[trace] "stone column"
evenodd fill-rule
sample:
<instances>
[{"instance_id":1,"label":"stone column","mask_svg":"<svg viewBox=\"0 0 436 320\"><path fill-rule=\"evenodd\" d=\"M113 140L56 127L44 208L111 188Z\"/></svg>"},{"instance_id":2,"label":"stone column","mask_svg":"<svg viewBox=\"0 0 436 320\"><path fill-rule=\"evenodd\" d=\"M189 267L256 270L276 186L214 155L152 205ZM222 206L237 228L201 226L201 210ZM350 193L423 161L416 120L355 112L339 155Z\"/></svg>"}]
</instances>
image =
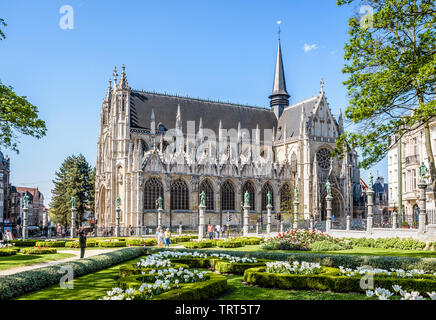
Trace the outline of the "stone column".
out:
<instances>
[{"instance_id":1,"label":"stone column","mask_svg":"<svg viewBox=\"0 0 436 320\"><path fill-rule=\"evenodd\" d=\"M205 233L205 214L206 206L201 204L199 206L199 221L198 234L198 238L200 241L203 240Z\"/></svg>"},{"instance_id":2,"label":"stone column","mask_svg":"<svg viewBox=\"0 0 436 320\"><path fill-rule=\"evenodd\" d=\"M349 214L346 216L346 229L348 232L351 228L351 218Z\"/></svg>"},{"instance_id":3,"label":"stone column","mask_svg":"<svg viewBox=\"0 0 436 320\"><path fill-rule=\"evenodd\" d=\"M427 187L427 183L426 183L422 181L418 184L418 187L420 191L419 206L420 210L419 215L419 221L418 232L420 233L424 233L425 231L426 210L426 195L425 191Z\"/></svg>"},{"instance_id":4,"label":"stone column","mask_svg":"<svg viewBox=\"0 0 436 320\"><path fill-rule=\"evenodd\" d=\"M116 209L116 218L115 235L116 237L120 237L120 217L121 209L122 208L118 207Z\"/></svg>"},{"instance_id":5,"label":"stone column","mask_svg":"<svg viewBox=\"0 0 436 320\"><path fill-rule=\"evenodd\" d=\"M272 210L272 206L273 205L269 204L267 206L267 235L269 236L271 232L271 224Z\"/></svg>"},{"instance_id":6,"label":"stone column","mask_svg":"<svg viewBox=\"0 0 436 320\"><path fill-rule=\"evenodd\" d=\"M182 235L182 226L183 225L179 224L179 228L178 231L179 235Z\"/></svg>"},{"instance_id":7,"label":"stone column","mask_svg":"<svg viewBox=\"0 0 436 320\"><path fill-rule=\"evenodd\" d=\"M294 217L293 222L293 229L296 230L298 229L298 212L299 202L300 201L296 200L294 202L294 212L293 219Z\"/></svg>"},{"instance_id":8,"label":"stone column","mask_svg":"<svg viewBox=\"0 0 436 320\"><path fill-rule=\"evenodd\" d=\"M366 191L368 203L367 223L367 233L372 234L373 224L373 210L374 200L373 196L374 192L371 188Z\"/></svg>"},{"instance_id":9,"label":"stone column","mask_svg":"<svg viewBox=\"0 0 436 320\"><path fill-rule=\"evenodd\" d=\"M27 239L27 227L28 213L28 209L27 207L23 207L23 226L22 235L22 239L25 240Z\"/></svg>"},{"instance_id":10,"label":"stone column","mask_svg":"<svg viewBox=\"0 0 436 320\"><path fill-rule=\"evenodd\" d=\"M71 238L74 238L76 231L76 213L77 209L73 207L71 210Z\"/></svg>"},{"instance_id":11,"label":"stone column","mask_svg":"<svg viewBox=\"0 0 436 320\"><path fill-rule=\"evenodd\" d=\"M310 224L309 228L311 229L309 230L314 230L314 220L312 215L311 214L309 222Z\"/></svg>"},{"instance_id":12,"label":"stone column","mask_svg":"<svg viewBox=\"0 0 436 320\"><path fill-rule=\"evenodd\" d=\"M398 225L398 214L396 211L392 213L392 227L393 229L397 229Z\"/></svg>"},{"instance_id":13,"label":"stone column","mask_svg":"<svg viewBox=\"0 0 436 320\"><path fill-rule=\"evenodd\" d=\"M250 205L244 205L243 208L244 212L243 217L243 237L248 236L249 230L249 215Z\"/></svg>"},{"instance_id":14,"label":"stone column","mask_svg":"<svg viewBox=\"0 0 436 320\"><path fill-rule=\"evenodd\" d=\"M330 233L332 228L332 202L333 198L331 195L327 195L326 197L327 209L326 207L327 212L326 229L326 233Z\"/></svg>"},{"instance_id":15,"label":"stone column","mask_svg":"<svg viewBox=\"0 0 436 320\"><path fill-rule=\"evenodd\" d=\"M162 208L158 208L157 212L158 211L157 215L158 213L158 224L157 228L160 229L158 228L162 228L162 224L163 210Z\"/></svg>"}]
</instances>

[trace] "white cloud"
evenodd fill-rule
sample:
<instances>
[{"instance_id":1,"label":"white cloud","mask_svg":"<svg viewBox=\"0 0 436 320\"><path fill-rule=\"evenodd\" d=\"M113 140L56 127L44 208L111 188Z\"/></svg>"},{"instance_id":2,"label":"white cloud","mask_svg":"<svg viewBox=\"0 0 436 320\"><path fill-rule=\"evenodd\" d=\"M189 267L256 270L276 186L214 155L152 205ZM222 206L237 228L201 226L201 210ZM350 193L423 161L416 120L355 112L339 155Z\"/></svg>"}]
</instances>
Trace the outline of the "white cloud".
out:
<instances>
[{"instance_id":1,"label":"white cloud","mask_svg":"<svg viewBox=\"0 0 436 320\"><path fill-rule=\"evenodd\" d=\"M303 49L306 53L311 51L314 50L318 49L317 45L315 44L310 44L312 45L305 43L303 47Z\"/></svg>"}]
</instances>

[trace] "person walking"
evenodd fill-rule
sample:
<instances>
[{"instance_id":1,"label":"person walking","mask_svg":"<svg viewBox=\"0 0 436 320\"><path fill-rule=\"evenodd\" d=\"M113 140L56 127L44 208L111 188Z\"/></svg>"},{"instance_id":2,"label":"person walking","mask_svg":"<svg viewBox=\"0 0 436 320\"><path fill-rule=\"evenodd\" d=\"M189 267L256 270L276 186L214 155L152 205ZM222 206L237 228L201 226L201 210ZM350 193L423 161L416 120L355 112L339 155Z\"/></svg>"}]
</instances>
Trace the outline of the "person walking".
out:
<instances>
[{"instance_id":1,"label":"person walking","mask_svg":"<svg viewBox=\"0 0 436 320\"><path fill-rule=\"evenodd\" d=\"M221 235L224 239L225 235L225 225L222 225L221 228L220 232L221 230Z\"/></svg>"},{"instance_id":2,"label":"person walking","mask_svg":"<svg viewBox=\"0 0 436 320\"><path fill-rule=\"evenodd\" d=\"M171 233L169 228L167 228L165 233L164 234L165 247L168 248L169 248L169 246L171 242Z\"/></svg>"},{"instance_id":3,"label":"person walking","mask_svg":"<svg viewBox=\"0 0 436 320\"><path fill-rule=\"evenodd\" d=\"M215 230L216 228L216 238L219 239L220 237L220 231L221 229L219 224L217 224Z\"/></svg>"},{"instance_id":4,"label":"person walking","mask_svg":"<svg viewBox=\"0 0 436 320\"><path fill-rule=\"evenodd\" d=\"M162 228L161 230L160 228L159 232L159 236L158 247L161 248L162 248L164 244L164 240L165 236Z\"/></svg>"},{"instance_id":5,"label":"person walking","mask_svg":"<svg viewBox=\"0 0 436 320\"><path fill-rule=\"evenodd\" d=\"M130 236L132 236L134 232L134 230L132 226L130 224L129 226L129 232Z\"/></svg>"},{"instance_id":6,"label":"person walking","mask_svg":"<svg viewBox=\"0 0 436 320\"><path fill-rule=\"evenodd\" d=\"M208 225L208 229L209 239L212 240L213 240L213 226L209 223Z\"/></svg>"},{"instance_id":7,"label":"person walking","mask_svg":"<svg viewBox=\"0 0 436 320\"><path fill-rule=\"evenodd\" d=\"M84 258L85 255L86 243L87 240L86 235L84 230L80 230L79 233L79 240L80 254L80 258Z\"/></svg>"}]
</instances>

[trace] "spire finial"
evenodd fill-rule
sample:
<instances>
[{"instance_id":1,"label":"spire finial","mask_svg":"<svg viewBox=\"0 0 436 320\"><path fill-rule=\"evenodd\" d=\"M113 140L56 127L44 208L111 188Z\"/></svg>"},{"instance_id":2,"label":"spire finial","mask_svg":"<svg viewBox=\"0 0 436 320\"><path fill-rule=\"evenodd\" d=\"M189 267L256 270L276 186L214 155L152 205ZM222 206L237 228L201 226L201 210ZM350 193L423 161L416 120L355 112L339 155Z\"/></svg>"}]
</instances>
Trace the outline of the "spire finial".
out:
<instances>
[{"instance_id":1,"label":"spire finial","mask_svg":"<svg viewBox=\"0 0 436 320\"><path fill-rule=\"evenodd\" d=\"M278 28L278 40L280 40L281 28L280 29L281 21L280 19L278 22L277 20Z\"/></svg>"},{"instance_id":2,"label":"spire finial","mask_svg":"<svg viewBox=\"0 0 436 320\"><path fill-rule=\"evenodd\" d=\"M114 68L113 75L114 81L114 85L115 87L117 83L117 79L118 75L116 65Z\"/></svg>"},{"instance_id":3,"label":"spire finial","mask_svg":"<svg viewBox=\"0 0 436 320\"><path fill-rule=\"evenodd\" d=\"M122 67L122 71L120 79L119 87L123 89L128 89L128 84L126 75L125 70L125 66L123 63Z\"/></svg>"},{"instance_id":4,"label":"spire finial","mask_svg":"<svg viewBox=\"0 0 436 320\"><path fill-rule=\"evenodd\" d=\"M324 81L322 77L320 82L321 88L321 93L324 93Z\"/></svg>"}]
</instances>

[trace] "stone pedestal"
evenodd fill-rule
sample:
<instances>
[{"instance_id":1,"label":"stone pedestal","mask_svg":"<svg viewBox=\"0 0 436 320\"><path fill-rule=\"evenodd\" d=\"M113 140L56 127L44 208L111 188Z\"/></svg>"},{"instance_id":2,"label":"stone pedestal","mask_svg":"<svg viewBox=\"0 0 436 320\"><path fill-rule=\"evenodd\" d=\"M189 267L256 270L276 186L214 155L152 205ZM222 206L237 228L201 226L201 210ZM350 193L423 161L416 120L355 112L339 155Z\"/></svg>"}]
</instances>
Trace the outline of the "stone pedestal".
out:
<instances>
[{"instance_id":1,"label":"stone pedestal","mask_svg":"<svg viewBox=\"0 0 436 320\"><path fill-rule=\"evenodd\" d=\"M271 232L271 226L272 210L272 205L268 204L267 207L267 235L269 236Z\"/></svg>"},{"instance_id":2,"label":"stone pedestal","mask_svg":"<svg viewBox=\"0 0 436 320\"><path fill-rule=\"evenodd\" d=\"M27 228L28 212L28 208L24 207L23 210L23 220L22 227L23 225L22 235L22 239L25 240L27 239Z\"/></svg>"},{"instance_id":3,"label":"stone pedestal","mask_svg":"<svg viewBox=\"0 0 436 320\"><path fill-rule=\"evenodd\" d=\"M351 219L350 215L347 215L346 218L346 229L348 232L351 228Z\"/></svg>"},{"instance_id":4,"label":"stone pedestal","mask_svg":"<svg viewBox=\"0 0 436 320\"><path fill-rule=\"evenodd\" d=\"M418 231L419 233L423 233L425 232L426 212L426 195L425 191L427 187L427 183L426 183L422 181L418 184L418 187L420 191L419 205L420 209L419 216L419 222Z\"/></svg>"},{"instance_id":5,"label":"stone pedestal","mask_svg":"<svg viewBox=\"0 0 436 320\"><path fill-rule=\"evenodd\" d=\"M256 234L259 234L259 224L257 221L256 226Z\"/></svg>"},{"instance_id":6,"label":"stone pedestal","mask_svg":"<svg viewBox=\"0 0 436 320\"><path fill-rule=\"evenodd\" d=\"M293 222L293 229L296 230L298 229L298 209L299 203L296 199L294 202L294 212L293 219L294 217Z\"/></svg>"},{"instance_id":7,"label":"stone pedestal","mask_svg":"<svg viewBox=\"0 0 436 320\"><path fill-rule=\"evenodd\" d=\"M182 235L182 230L183 232L182 227L182 225L179 225L179 227L178 231L179 235Z\"/></svg>"},{"instance_id":8,"label":"stone pedestal","mask_svg":"<svg viewBox=\"0 0 436 320\"><path fill-rule=\"evenodd\" d=\"M367 232L368 234L372 234L373 226L373 211L374 199L373 197L374 191L370 189L369 189L366 191L368 204L367 203L368 208L367 219Z\"/></svg>"},{"instance_id":9,"label":"stone pedestal","mask_svg":"<svg viewBox=\"0 0 436 320\"><path fill-rule=\"evenodd\" d=\"M250 206L244 205L243 208L244 212L243 217L243 237L248 236L249 230L249 214Z\"/></svg>"},{"instance_id":10,"label":"stone pedestal","mask_svg":"<svg viewBox=\"0 0 436 320\"><path fill-rule=\"evenodd\" d=\"M331 195L327 195L326 198L327 207L326 208L327 213L326 226L326 233L330 233L332 228L332 202L333 198Z\"/></svg>"},{"instance_id":11,"label":"stone pedestal","mask_svg":"<svg viewBox=\"0 0 436 320\"><path fill-rule=\"evenodd\" d=\"M281 219L280 224L280 233L283 233L283 222Z\"/></svg>"},{"instance_id":12,"label":"stone pedestal","mask_svg":"<svg viewBox=\"0 0 436 320\"><path fill-rule=\"evenodd\" d=\"M199 221L198 238L200 241L203 240L205 232L205 214L206 206L202 205L200 205L199 208Z\"/></svg>"},{"instance_id":13,"label":"stone pedestal","mask_svg":"<svg viewBox=\"0 0 436 320\"><path fill-rule=\"evenodd\" d=\"M120 208L116 208L116 218L115 235L116 237L120 237L120 214L121 210Z\"/></svg>"},{"instance_id":14,"label":"stone pedestal","mask_svg":"<svg viewBox=\"0 0 436 320\"><path fill-rule=\"evenodd\" d=\"M157 212L158 218L157 216L158 220L157 218L158 229L161 228L162 228L162 224L163 210L162 208L158 208L158 214Z\"/></svg>"},{"instance_id":15,"label":"stone pedestal","mask_svg":"<svg viewBox=\"0 0 436 320\"><path fill-rule=\"evenodd\" d=\"M397 229L398 227L398 214L397 212L393 212L392 215L392 227L393 229Z\"/></svg>"},{"instance_id":16,"label":"stone pedestal","mask_svg":"<svg viewBox=\"0 0 436 320\"><path fill-rule=\"evenodd\" d=\"M72 208L71 211L71 233L70 237L73 238L75 237L76 231L76 213L77 209L76 208Z\"/></svg>"}]
</instances>

